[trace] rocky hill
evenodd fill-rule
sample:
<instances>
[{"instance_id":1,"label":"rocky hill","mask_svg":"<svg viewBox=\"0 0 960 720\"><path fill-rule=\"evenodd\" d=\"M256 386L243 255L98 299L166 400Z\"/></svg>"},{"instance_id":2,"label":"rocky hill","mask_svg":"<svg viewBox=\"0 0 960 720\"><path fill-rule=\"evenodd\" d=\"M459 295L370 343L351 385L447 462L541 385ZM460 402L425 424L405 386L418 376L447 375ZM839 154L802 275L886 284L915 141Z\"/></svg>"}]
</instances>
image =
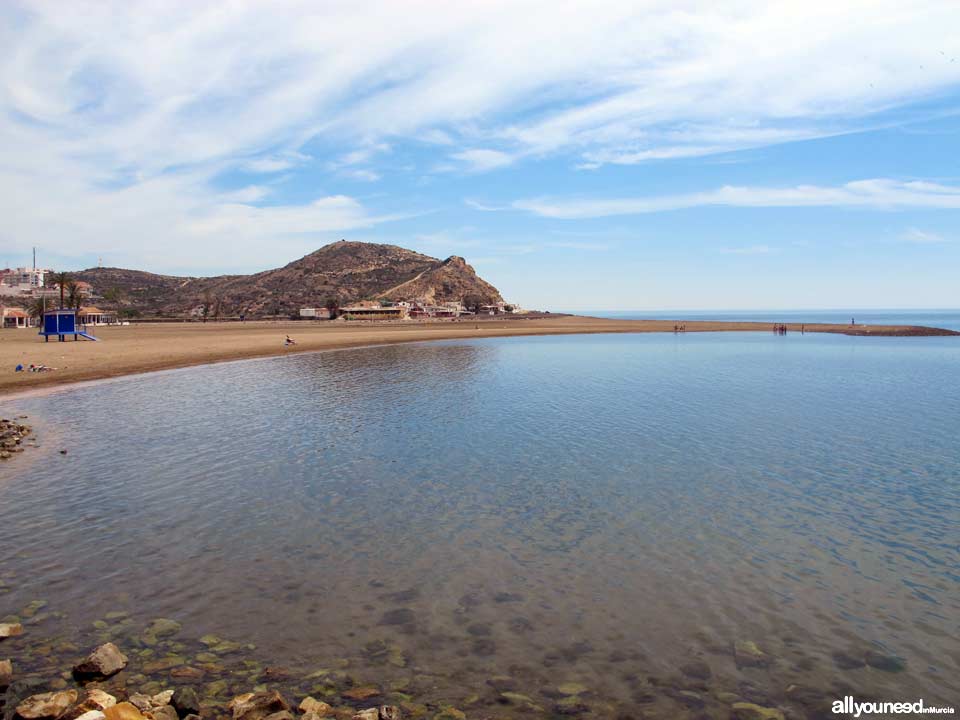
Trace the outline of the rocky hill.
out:
<instances>
[{"instance_id":1,"label":"rocky hill","mask_svg":"<svg viewBox=\"0 0 960 720\"><path fill-rule=\"evenodd\" d=\"M477 297L487 304L502 300L497 289L480 278L464 259L456 256L440 260L393 245L340 241L326 246L281 268L254 274L210 277L177 277L117 268L95 268L73 273L75 278L90 283L96 293L106 298L104 305L123 307L146 315L183 316L204 305L209 306L211 315L236 315L242 313L252 316L296 313L300 307L322 306L331 297L341 304L367 299L449 301Z\"/></svg>"}]
</instances>

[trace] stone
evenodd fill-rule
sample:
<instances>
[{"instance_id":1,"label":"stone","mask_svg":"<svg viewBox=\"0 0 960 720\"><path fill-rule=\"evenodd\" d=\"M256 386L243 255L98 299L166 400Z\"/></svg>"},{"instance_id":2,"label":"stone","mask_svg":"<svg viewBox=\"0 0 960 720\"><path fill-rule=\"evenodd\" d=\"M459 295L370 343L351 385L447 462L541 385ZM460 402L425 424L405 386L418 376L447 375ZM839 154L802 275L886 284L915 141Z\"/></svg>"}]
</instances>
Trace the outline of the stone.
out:
<instances>
[{"instance_id":1,"label":"stone","mask_svg":"<svg viewBox=\"0 0 960 720\"><path fill-rule=\"evenodd\" d=\"M365 686L357 686L343 692L343 696L349 699L362 701L381 694L380 689L374 686L367 685Z\"/></svg>"},{"instance_id":2,"label":"stone","mask_svg":"<svg viewBox=\"0 0 960 720\"><path fill-rule=\"evenodd\" d=\"M353 720L379 720L379 708L369 708L358 712L353 715Z\"/></svg>"},{"instance_id":3,"label":"stone","mask_svg":"<svg viewBox=\"0 0 960 720\"><path fill-rule=\"evenodd\" d=\"M143 633L157 638L171 636L177 634L181 629L181 624L174 620L166 618L157 618L152 621Z\"/></svg>"},{"instance_id":4,"label":"stone","mask_svg":"<svg viewBox=\"0 0 960 720\"><path fill-rule=\"evenodd\" d=\"M18 623L0 623L0 640L21 635L23 631L22 624Z\"/></svg>"},{"instance_id":5,"label":"stone","mask_svg":"<svg viewBox=\"0 0 960 720\"><path fill-rule=\"evenodd\" d=\"M384 705L379 707L379 720L402 720L402 713L399 707Z\"/></svg>"},{"instance_id":6,"label":"stone","mask_svg":"<svg viewBox=\"0 0 960 720\"><path fill-rule=\"evenodd\" d=\"M106 715L102 711L98 710L88 710L77 717L75 720L106 720Z\"/></svg>"},{"instance_id":7,"label":"stone","mask_svg":"<svg viewBox=\"0 0 960 720\"><path fill-rule=\"evenodd\" d=\"M154 707L169 705L175 692L172 688L152 695L151 702Z\"/></svg>"},{"instance_id":8,"label":"stone","mask_svg":"<svg viewBox=\"0 0 960 720\"><path fill-rule=\"evenodd\" d=\"M35 616L39 610L46 606L48 602L41 600L34 600L22 609L19 614L26 618L31 618Z\"/></svg>"},{"instance_id":9,"label":"stone","mask_svg":"<svg viewBox=\"0 0 960 720\"><path fill-rule=\"evenodd\" d=\"M449 707L442 710L438 713L434 715L433 720L466 720L466 714L462 711L453 707Z\"/></svg>"},{"instance_id":10,"label":"stone","mask_svg":"<svg viewBox=\"0 0 960 720\"><path fill-rule=\"evenodd\" d=\"M734 655L736 663L738 667L767 667L770 663L770 658L752 641L741 641L736 642L734 646Z\"/></svg>"},{"instance_id":11,"label":"stone","mask_svg":"<svg viewBox=\"0 0 960 720\"><path fill-rule=\"evenodd\" d=\"M170 703L180 718L184 717L191 714L200 714L200 700L195 690L192 687L184 686L176 688L171 697Z\"/></svg>"},{"instance_id":12,"label":"stone","mask_svg":"<svg viewBox=\"0 0 960 720\"><path fill-rule=\"evenodd\" d=\"M228 704L228 708L232 713L233 720L261 720L274 713L290 708L278 691L265 691L255 693L247 693L236 697Z\"/></svg>"},{"instance_id":13,"label":"stone","mask_svg":"<svg viewBox=\"0 0 960 720\"><path fill-rule=\"evenodd\" d=\"M117 699L112 695L98 688L94 688L88 690L80 706L81 709L88 710L98 710L103 711L117 704Z\"/></svg>"},{"instance_id":14,"label":"stone","mask_svg":"<svg viewBox=\"0 0 960 720\"><path fill-rule=\"evenodd\" d=\"M134 705L129 702L121 702L102 710L107 720L143 720L143 716L140 710Z\"/></svg>"},{"instance_id":15,"label":"stone","mask_svg":"<svg viewBox=\"0 0 960 720\"><path fill-rule=\"evenodd\" d=\"M415 620L415 614L410 608L399 608L390 610L384 613L379 622L380 625L405 625L412 624Z\"/></svg>"},{"instance_id":16,"label":"stone","mask_svg":"<svg viewBox=\"0 0 960 720\"><path fill-rule=\"evenodd\" d=\"M73 668L74 675L79 679L106 678L118 673L126 667L128 659L115 644L108 642L98 647L81 662Z\"/></svg>"},{"instance_id":17,"label":"stone","mask_svg":"<svg viewBox=\"0 0 960 720\"><path fill-rule=\"evenodd\" d=\"M34 695L29 697L20 703L16 709L17 715L25 720L40 720L55 719L65 714L76 702L78 698L78 692L72 689Z\"/></svg>"},{"instance_id":18,"label":"stone","mask_svg":"<svg viewBox=\"0 0 960 720\"><path fill-rule=\"evenodd\" d=\"M0 690L4 689L10 685L13 679L13 668L11 660L0 660Z\"/></svg>"},{"instance_id":19,"label":"stone","mask_svg":"<svg viewBox=\"0 0 960 720\"><path fill-rule=\"evenodd\" d=\"M832 654L833 661L837 668L844 670L848 670L859 669L865 667L865 663L863 659L857 657L844 652L837 651Z\"/></svg>"},{"instance_id":20,"label":"stone","mask_svg":"<svg viewBox=\"0 0 960 720\"><path fill-rule=\"evenodd\" d=\"M204 689L204 694L208 697L218 696L224 694L228 688L228 683L224 680L217 680L207 684Z\"/></svg>"},{"instance_id":21,"label":"stone","mask_svg":"<svg viewBox=\"0 0 960 720\"><path fill-rule=\"evenodd\" d=\"M146 715L153 720L178 720L178 715L176 710L170 705L164 705L159 707L155 707L146 714Z\"/></svg>"},{"instance_id":22,"label":"stone","mask_svg":"<svg viewBox=\"0 0 960 720\"><path fill-rule=\"evenodd\" d=\"M680 667L681 672L688 677L697 680L705 681L710 679L712 675L711 669L707 663L701 660L695 660L685 664Z\"/></svg>"},{"instance_id":23,"label":"stone","mask_svg":"<svg viewBox=\"0 0 960 720\"><path fill-rule=\"evenodd\" d=\"M572 682L559 685L557 689L561 695L568 696L580 695L588 691L587 686L579 683Z\"/></svg>"},{"instance_id":24,"label":"stone","mask_svg":"<svg viewBox=\"0 0 960 720\"><path fill-rule=\"evenodd\" d=\"M128 698L128 702L133 705L142 712L150 710L153 706L150 696L142 693L133 693Z\"/></svg>"},{"instance_id":25,"label":"stone","mask_svg":"<svg viewBox=\"0 0 960 720\"><path fill-rule=\"evenodd\" d=\"M750 703L740 702L732 705L733 717L736 720L786 720L783 712L778 709L772 708L767 708Z\"/></svg>"},{"instance_id":26,"label":"stone","mask_svg":"<svg viewBox=\"0 0 960 720\"><path fill-rule=\"evenodd\" d=\"M271 714L267 716L263 720L294 720L293 715L287 710L283 710Z\"/></svg>"},{"instance_id":27,"label":"stone","mask_svg":"<svg viewBox=\"0 0 960 720\"><path fill-rule=\"evenodd\" d=\"M203 669L191 666L174 667L170 672L171 677L181 679L197 680L202 678L205 674Z\"/></svg>"},{"instance_id":28,"label":"stone","mask_svg":"<svg viewBox=\"0 0 960 720\"><path fill-rule=\"evenodd\" d=\"M865 657L865 661L868 666L881 671L893 673L902 672L906 667L906 662L900 658L890 655L886 655L872 651L868 651Z\"/></svg>"},{"instance_id":29,"label":"stone","mask_svg":"<svg viewBox=\"0 0 960 720\"><path fill-rule=\"evenodd\" d=\"M299 704L298 709L304 713L313 713L321 717L326 717L332 714L333 708L327 703L308 696Z\"/></svg>"}]
</instances>

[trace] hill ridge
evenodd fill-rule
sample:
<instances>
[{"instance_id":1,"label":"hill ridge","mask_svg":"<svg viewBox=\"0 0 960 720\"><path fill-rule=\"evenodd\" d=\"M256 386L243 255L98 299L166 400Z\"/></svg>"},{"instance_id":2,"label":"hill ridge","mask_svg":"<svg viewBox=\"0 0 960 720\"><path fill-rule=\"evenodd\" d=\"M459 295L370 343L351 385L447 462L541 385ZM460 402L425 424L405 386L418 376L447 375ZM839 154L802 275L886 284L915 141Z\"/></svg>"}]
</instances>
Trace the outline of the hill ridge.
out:
<instances>
[{"instance_id":1,"label":"hill ridge","mask_svg":"<svg viewBox=\"0 0 960 720\"><path fill-rule=\"evenodd\" d=\"M469 296L480 298L485 304L503 301L499 291L478 276L462 257L454 256L442 260L395 245L343 240L326 245L281 267L246 275L222 275L206 277L169 275L122 268L93 268L73 273L75 278L89 283L100 294L120 295L119 305L150 315L187 315L206 305L212 315L269 315L294 313L301 307L315 307L332 298L342 305L365 299L422 300L429 302L460 301Z\"/></svg>"}]
</instances>

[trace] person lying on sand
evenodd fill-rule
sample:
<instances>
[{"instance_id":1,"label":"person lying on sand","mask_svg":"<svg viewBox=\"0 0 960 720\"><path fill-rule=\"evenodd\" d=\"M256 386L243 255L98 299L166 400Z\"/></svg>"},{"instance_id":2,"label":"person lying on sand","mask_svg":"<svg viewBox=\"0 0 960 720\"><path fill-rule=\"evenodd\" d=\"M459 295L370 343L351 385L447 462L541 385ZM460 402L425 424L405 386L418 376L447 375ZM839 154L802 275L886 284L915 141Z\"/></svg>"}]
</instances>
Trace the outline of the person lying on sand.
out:
<instances>
[{"instance_id":1,"label":"person lying on sand","mask_svg":"<svg viewBox=\"0 0 960 720\"><path fill-rule=\"evenodd\" d=\"M29 368L29 372L42 372L53 371L58 368L49 367L42 364L38 365L31 364Z\"/></svg>"}]
</instances>

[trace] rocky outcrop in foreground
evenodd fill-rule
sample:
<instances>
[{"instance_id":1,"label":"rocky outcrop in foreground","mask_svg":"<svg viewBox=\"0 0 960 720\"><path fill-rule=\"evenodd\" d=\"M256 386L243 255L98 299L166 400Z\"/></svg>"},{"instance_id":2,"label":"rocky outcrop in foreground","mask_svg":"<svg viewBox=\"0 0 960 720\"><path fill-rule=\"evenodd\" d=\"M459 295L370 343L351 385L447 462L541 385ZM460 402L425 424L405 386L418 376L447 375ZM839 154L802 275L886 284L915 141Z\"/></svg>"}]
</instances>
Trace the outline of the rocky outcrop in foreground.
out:
<instances>
[{"instance_id":1,"label":"rocky outcrop in foreground","mask_svg":"<svg viewBox=\"0 0 960 720\"><path fill-rule=\"evenodd\" d=\"M175 690L169 689L150 695L134 692L124 700L96 688L88 689L82 699L76 688L35 694L25 698L15 706L14 720L201 720L201 704L195 691L191 688L180 687ZM246 693L235 697L227 706L233 720L297 720L285 698L277 690ZM346 713L312 697L306 697L298 707L300 720L321 720L325 718L351 718L355 720L402 720L403 714L398 706L382 705ZM102 646L90 655L101 654Z\"/></svg>"},{"instance_id":2,"label":"rocky outcrop in foreground","mask_svg":"<svg viewBox=\"0 0 960 720\"><path fill-rule=\"evenodd\" d=\"M24 451L24 443L32 431L31 427L13 419L0 418L0 460L10 459L16 453ZM21 416L20 420L25 419L25 416Z\"/></svg>"}]
</instances>

